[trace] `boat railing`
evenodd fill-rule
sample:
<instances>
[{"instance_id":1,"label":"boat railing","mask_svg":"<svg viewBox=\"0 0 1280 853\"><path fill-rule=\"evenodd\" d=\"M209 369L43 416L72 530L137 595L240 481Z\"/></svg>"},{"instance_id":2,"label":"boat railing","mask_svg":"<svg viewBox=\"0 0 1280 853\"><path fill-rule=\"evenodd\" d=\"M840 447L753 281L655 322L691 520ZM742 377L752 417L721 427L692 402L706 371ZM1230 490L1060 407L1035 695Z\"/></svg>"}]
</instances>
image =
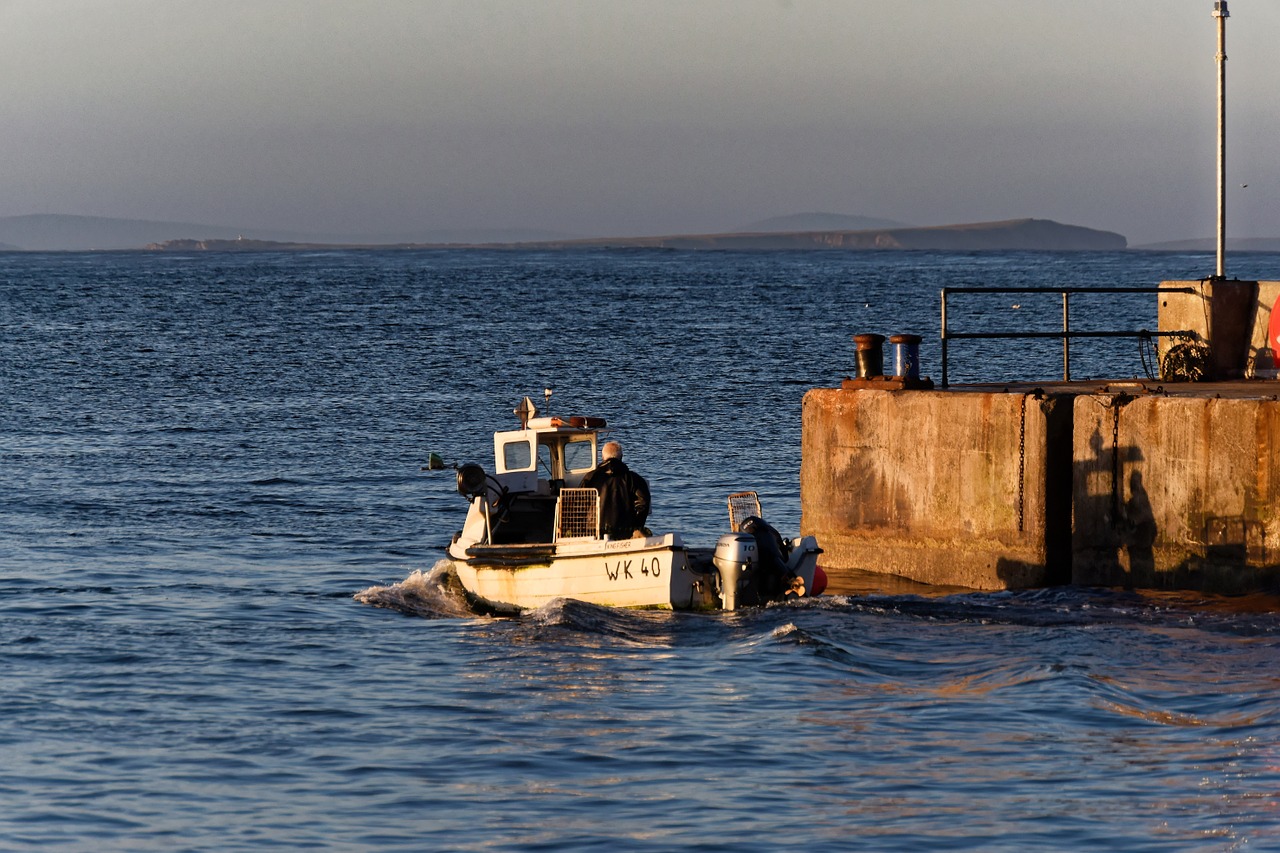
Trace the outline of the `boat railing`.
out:
<instances>
[{"instance_id":1,"label":"boat railing","mask_svg":"<svg viewBox=\"0 0 1280 853\"><path fill-rule=\"evenodd\" d=\"M599 539L599 491L594 488L562 488L556 506L555 541L574 539Z\"/></svg>"},{"instance_id":2,"label":"boat railing","mask_svg":"<svg viewBox=\"0 0 1280 853\"><path fill-rule=\"evenodd\" d=\"M1071 340L1079 338L1118 338L1189 337L1194 333L1184 330L1151 331L1147 329L1129 330L1076 330L1071 327L1070 309L1071 295L1195 293L1195 289L1187 287L1137 286L1119 287L947 287L941 289L941 387L949 386L948 362L949 356L949 342L955 340L1061 338L1063 348L1063 381L1071 381ZM1058 331L1016 330L977 332L954 332L948 326L948 298L964 294L1060 294L1062 303L1062 329Z\"/></svg>"}]
</instances>

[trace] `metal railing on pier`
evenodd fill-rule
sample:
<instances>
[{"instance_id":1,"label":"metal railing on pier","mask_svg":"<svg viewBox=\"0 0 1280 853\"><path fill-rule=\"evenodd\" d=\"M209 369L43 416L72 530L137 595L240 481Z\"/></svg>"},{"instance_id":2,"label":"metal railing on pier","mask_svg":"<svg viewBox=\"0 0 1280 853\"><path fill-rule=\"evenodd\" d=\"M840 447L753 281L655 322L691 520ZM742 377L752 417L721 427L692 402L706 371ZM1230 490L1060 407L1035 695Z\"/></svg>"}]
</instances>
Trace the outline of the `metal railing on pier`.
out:
<instances>
[{"instance_id":1,"label":"metal railing on pier","mask_svg":"<svg viewBox=\"0 0 1280 853\"><path fill-rule=\"evenodd\" d=\"M1072 330L1070 320L1070 297L1074 294L1134 294L1195 293L1194 288L1149 286L1143 287L979 287L942 287L941 295L941 387L948 387L948 343L952 340L1038 338L1061 338L1063 347L1063 381L1070 381L1070 340L1077 338L1113 338L1187 337L1194 333L1183 330L1170 331L1132 330ZM948 296L957 294L1060 294L1062 299L1062 330L1057 331L951 332L948 326Z\"/></svg>"}]
</instances>

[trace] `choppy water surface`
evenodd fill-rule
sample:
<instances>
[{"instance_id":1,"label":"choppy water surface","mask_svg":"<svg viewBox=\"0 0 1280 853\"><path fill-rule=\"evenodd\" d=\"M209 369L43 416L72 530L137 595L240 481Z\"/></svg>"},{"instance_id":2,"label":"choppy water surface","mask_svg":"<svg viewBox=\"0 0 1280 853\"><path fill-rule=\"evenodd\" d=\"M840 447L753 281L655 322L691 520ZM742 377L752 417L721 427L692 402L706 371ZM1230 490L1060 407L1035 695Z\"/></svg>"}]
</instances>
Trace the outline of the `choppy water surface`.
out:
<instances>
[{"instance_id":1,"label":"choppy water surface","mask_svg":"<svg viewBox=\"0 0 1280 853\"><path fill-rule=\"evenodd\" d=\"M998 594L952 594L861 579L820 600L724 615L619 612L565 601L515 620L476 617L448 588L436 563L465 506L448 477L419 471L432 449L451 460L490 462L492 430L509 426L518 398L554 385L553 412L604 415L655 492L655 521L706 545L724 526L724 494L758 487L768 516L786 531L798 526L799 399L853 371L850 333L911 331L926 335L924 372L936 375L937 288L964 285L1140 285L1207 274L1207 256L1099 254L351 253L300 255L0 255L0 849L358 849L561 850L1280 849L1280 622L1276 600L1070 589ZM955 352L952 381L1055 377L1061 350L1006 344ZM1057 324L1056 300L999 296L955 311L951 322ZM1072 316L1075 327L1154 326L1154 297L1123 297ZM1131 376L1142 370L1136 344L1074 348L1076 376ZM1280 256L1240 255L1233 274L1275 278Z\"/></svg>"}]
</instances>

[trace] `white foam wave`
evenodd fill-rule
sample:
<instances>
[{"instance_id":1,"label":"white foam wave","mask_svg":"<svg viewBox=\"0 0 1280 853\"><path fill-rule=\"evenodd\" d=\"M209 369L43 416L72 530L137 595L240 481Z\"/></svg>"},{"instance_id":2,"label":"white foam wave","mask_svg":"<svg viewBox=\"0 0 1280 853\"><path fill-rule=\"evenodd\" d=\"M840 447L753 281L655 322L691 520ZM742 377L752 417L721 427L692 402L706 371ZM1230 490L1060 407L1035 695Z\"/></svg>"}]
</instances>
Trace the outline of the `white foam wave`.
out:
<instances>
[{"instance_id":1,"label":"white foam wave","mask_svg":"<svg viewBox=\"0 0 1280 853\"><path fill-rule=\"evenodd\" d=\"M428 618L457 618L474 616L452 570L452 563L447 560L440 560L426 572L416 569L402 581L388 586L373 586L354 594L353 599L362 603L398 611L410 615Z\"/></svg>"}]
</instances>

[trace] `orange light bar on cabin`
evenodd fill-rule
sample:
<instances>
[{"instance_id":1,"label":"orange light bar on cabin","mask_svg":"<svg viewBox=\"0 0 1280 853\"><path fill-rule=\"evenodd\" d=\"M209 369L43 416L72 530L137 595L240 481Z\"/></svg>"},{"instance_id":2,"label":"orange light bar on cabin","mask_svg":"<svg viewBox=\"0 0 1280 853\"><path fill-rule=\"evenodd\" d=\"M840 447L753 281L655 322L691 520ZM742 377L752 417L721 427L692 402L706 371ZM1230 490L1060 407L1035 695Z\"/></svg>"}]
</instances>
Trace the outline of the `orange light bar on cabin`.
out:
<instances>
[{"instance_id":1,"label":"orange light bar on cabin","mask_svg":"<svg viewBox=\"0 0 1280 853\"><path fill-rule=\"evenodd\" d=\"M604 418L580 416L572 416L567 419L556 416L547 419L548 425L553 428L560 427L584 428L599 429L608 426Z\"/></svg>"}]
</instances>

